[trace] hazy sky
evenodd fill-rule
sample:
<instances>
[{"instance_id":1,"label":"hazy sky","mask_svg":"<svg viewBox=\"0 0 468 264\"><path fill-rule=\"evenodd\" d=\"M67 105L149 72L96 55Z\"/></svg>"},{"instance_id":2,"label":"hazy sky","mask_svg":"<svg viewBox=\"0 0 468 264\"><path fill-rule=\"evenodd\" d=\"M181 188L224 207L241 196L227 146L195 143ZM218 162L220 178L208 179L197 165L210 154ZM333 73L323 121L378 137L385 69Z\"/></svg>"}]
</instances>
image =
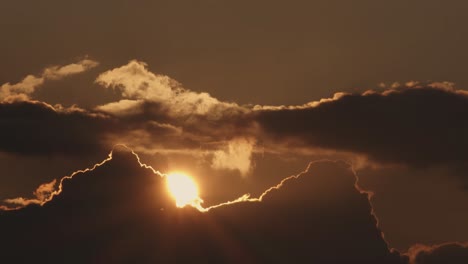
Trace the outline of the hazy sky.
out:
<instances>
[{"instance_id":1,"label":"hazy sky","mask_svg":"<svg viewBox=\"0 0 468 264\"><path fill-rule=\"evenodd\" d=\"M240 198L236 204L222 206L201 214L186 209L179 215L163 202L169 216L155 216L162 226L168 225L159 217L178 217L197 222L193 230L178 226L194 236L211 218L234 219L220 223L221 230L240 230L231 238L248 252L241 261L268 262L272 260L256 242L285 250L271 258L279 260L303 254L302 247L308 243L319 246L318 240L297 239L294 250L283 244L281 237L297 238L294 232L315 233L323 229L335 232L331 240L346 244L354 232L367 234L355 245L375 245L368 256L355 248L341 255L362 263L424 264L439 258L446 263L466 263L468 235L468 77L465 64L468 59L468 3L461 1L416 0L298 1L182 1L47 1L18 0L0 4L0 190L0 231L11 229L3 243L12 238L11 249L13 253L29 235L23 230L35 230L34 236L43 236L50 229L58 237L54 245L60 246L74 231L60 235L53 221L42 230L37 230L50 219L61 219L87 234L107 237L100 247L118 248L106 230L83 224L65 208L83 206L82 217L87 217L109 202L118 204L111 213L120 216L133 204L139 215L160 205L150 204L137 193L158 181L128 178L147 173L129 153L118 158L126 167L119 171L119 163L113 160L104 162L104 169L76 175L62 187L61 179L80 169L91 168L105 159L115 144L124 144L136 152L142 162L160 172L163 177L174 171L185 171L197 181L204 208ZM272 216L281 218L268 229L253 232L254 225L236 217L255 217L256 210L265 214L256 225ZM266 195L266 202L255 200L290 175L301 175L298 179ZM114 173L122 177L115 189L132 197L123 202L114 190L111 178ZM78 248L87 244L87 236L73 241ZM327 254L337 255L340 250L322 245ZM138 245L163 242L157 240L138 240ZM310 261L322 261L323 255L308 255ZM339 230L339 220L349 224L349 230ZM96 221L106 223L110 213L106 212ZM282 214L290 201L292 216ZM48 248L41 248L43 259L48 259ZM300 222L296 231L288 227L295 221ZM104 250L102 259L115 263ZM213 240L208 239L205 250L210 252ZM231 252L221 259L234 261ZM132 227L125 232L146 232ZM307 226L309 222L317 223L314 230ZM125 224L117 222L115 228L125 228ZM461 260L450 260L456 252ZM27 206L12 213L7 210ZM307 212L300 216L300 206ZM47 201L44 207L35 207Z\"/></svg>"}]
</instances>

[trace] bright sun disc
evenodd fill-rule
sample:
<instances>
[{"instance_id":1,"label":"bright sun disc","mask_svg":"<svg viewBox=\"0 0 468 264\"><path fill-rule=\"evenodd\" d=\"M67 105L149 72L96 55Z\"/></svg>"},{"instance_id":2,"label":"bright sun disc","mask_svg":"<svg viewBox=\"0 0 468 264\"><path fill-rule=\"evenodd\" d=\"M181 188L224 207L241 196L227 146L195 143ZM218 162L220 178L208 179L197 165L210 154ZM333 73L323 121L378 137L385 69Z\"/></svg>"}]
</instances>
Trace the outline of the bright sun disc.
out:
<instances>
[{"instance_id":1,"label":"bright sun disc","mask_svg":"<svg viewBox=\"0 0 468 264\"><path fill-rule=\"evenodd\" d=\"M189 176L182 173L177 172L175 173L171 173L166 176L166 180L168 189L170 194L175 200L177 207L183 207L187 205L193 205L201 199L198 196L198 189L197 185L193 179Z\"/></svg>"}]
</instances>

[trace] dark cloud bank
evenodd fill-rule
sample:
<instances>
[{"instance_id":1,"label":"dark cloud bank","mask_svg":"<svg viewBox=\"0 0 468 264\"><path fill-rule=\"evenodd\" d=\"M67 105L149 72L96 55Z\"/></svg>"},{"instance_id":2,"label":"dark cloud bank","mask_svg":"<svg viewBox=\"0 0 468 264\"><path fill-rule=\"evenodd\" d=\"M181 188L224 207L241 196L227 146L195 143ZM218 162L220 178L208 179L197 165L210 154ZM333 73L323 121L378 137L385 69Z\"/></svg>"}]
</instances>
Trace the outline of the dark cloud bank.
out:
<instances>
[{"instance_id":1,"label":"dark cloud bank","mask_svg":"<svg viewBox=\"0 0 468 264\"><path fill-rule=\"evenodd\" d=\"M76 174L72 180L64 180L62 193L43 206L31 205L20 210L0 212L0 259L6 263L25 263L29 262L50 263L356 263L391 264L468 263L468 249L458 244L449 244L431 248L421 246L410 251L411 261L407 257L389 249L382 236L370 206L368 194L362 192L355 186L356 178L349 166L340 162L314 162L297 178L286 179L280 188L271 190L261 202L246 202L225 206L202 213L192 208L177 209L167 193L163 178L140 166L135 157L127 151L115 151L112 159L92 172Z\"/></svg>"},{"instance_id":2,"label":"dark cloud bank","mask_svg":"<svg viewBox=\"0 0 468 264\"><path fill-rule=\"evenodd\" d=\"M338 99L322 103L315 107L310 107L302 109L289 109L266 111L262 111L258 113L257 119L266 133L279 140L291 139L297 144L328 149L346 151L365 155L377 162L406 164L412 166L429 166L435 164L455 162L468 162L468 140L466 136L468 132L468 93L454 90L450 88L445 89L427 86L406 88L360 94L351 94L342 96Z\"/></svg>"},{"instance_id":3,"label":"dark cloud bank","mask_svg":"<svg viewBox=\"0 0 468 264\"><path fill-rule=\"evenodd\" d=\"M275 149L285 146L290 149L322 149L361 155L377 163L390 164L400 164L417 167L447 164L464 168L468 161L468 120L468 92L447 86L418 84L414 86L360 94L347 94L301 106L277 107L257 107L253 108L224 103L208 96L212 102L198 102L206 105L206 113L200 114L195 113L175 115L168 112L168 106L181 112L185 105L156 102L144 99L128 105L119 102L105 109L117 108L109 112L74 108L55 107L35 101L0 102L0 150L11 153L26 154L86 154L101 150L107 150L117 143L125 143L135 148L160 149L196 149L202 144L208 148L212 142L228 141L241 137L259 139L266 148ZM187 97L191 96L195 102L188 106L197 105L196 101L204 95L186 91Z\"/></svg>"},{"instance_id":4,"label":"dark cloud bank","mask_svg":"<svg viewBox=\"0 0 468 264\"><path fill-rule=\"evenodd\" d=\"M6 102L0 103L0 128L1 130L0 151L23 155L85 155L103 149L102 138L102 131L111 130L114 126L109 118L95 114L91 114L83 110L77 109L57 109L45 103L34 101L22 101L18 102Z\"/></svg>"}]
</instances>

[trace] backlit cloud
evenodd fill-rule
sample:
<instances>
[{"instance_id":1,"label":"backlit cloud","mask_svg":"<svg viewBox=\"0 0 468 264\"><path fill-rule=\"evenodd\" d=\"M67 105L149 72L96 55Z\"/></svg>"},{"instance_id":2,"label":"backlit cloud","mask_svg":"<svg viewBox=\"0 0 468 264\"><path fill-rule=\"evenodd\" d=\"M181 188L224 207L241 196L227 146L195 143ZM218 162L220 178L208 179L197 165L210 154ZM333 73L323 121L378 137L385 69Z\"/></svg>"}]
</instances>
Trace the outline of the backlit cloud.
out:
<instances>
[{"instance_id":1,"label":"backlit cloud","mask_svg":"<svg viewBox=\"0 0 468 264\"><path fill-rule=\"evenodd\" d=\"M59 189L49 201L41 206L30 205L20 210L0 213L2 235L0 239L5 248L3 259L27 260L32 259L57 263L68 257L81 262L87 262L97 257L105 262L111 261L116 254L107 255L107 250L94 250L106 248L114 252L120 246L113 243L115 236L110 234L118 234L119 240L128 243L125 252L119 252L119 259L139 259L144 255L143 263L167 261L172 263L182 256L191 262L209 259L214 263L236 260L264 263L280 259L287 259L293 262L322 262L329 259L332 263L373 263L404 264L405 257L388 248L372 214L367 194L357 189L355 185L356 178L348 165L338 162L318 162L310 165L306 170L295 177L291 177L265 192L256 202L242 202L230 203L202 212L189 207L178 209L168 194L161 174L149 166L141 163L138 156L124 148L114 152L106 159L89 169L79 171L61 180ZM172 246L148 250L143 245L168 245ZM28 236L41 237L43 243L24 239ZM15 255L24 248L30 249L29 254ZM242 253L232 254L234 244ZM199 247L193 252L193 241L198 241ZM322 201L327 201L327 210L323 209ZM184 237L171 243L173 237ZM263 250L263 246L277 250Z\"/></svg>"},{"instance_id":2,"label":"backlit cloud","mask_svg":"<svg viewBox=\"0 0 468 264\"><path fill-rule=\"evenodd\" d=\"M465 245L453 243L430 247L417 245L412 248L405 255L389 248L378 226L369 201L369 194L356 185L356 176L351 166L342 162L322 161L311 163L304 172L284 179L281 183L268 189L258 198L250 198L245 195L236 200L205 208L198 204L196 211L189 208L177 209L167 190L163 181L164 174L141 162L137 154L126 147L111 152L108 158L90 168L78 171L61 179L57 189L55 181L41 185L35 193L37 199L16 198L5 201L0 214L2 236L0 240L5 247L4 259L27 260L31 259L59 263L70 257L85 262L97 256L104 261L111 261L115 255L109 255L104 251L96 251L95 248L109 248L114 251L115 230L119 230L119 241L134 241L117 257L135 259L144 256L145 261L172 261L183 252L183 256L191 260L211 259L215 262L226 262L234 257L230 252L233 242L246 254L235 253L236 260L259 262L268 262L279 259L287 259L294 262L347 263L425 264L434 263L465 263L468 259ZM163 241L167 242L173 237L184 237L171 247L173 251L146 250L142 245L159 245ZM228 233L232 242L219 249L219 230L232 230ZM202 241L195 254L191 254L192 240ZM38 244L26 238L31 236L41 237L45 243ZM264 252L258 244L279 250ZM6 211L9 205L25 207L12 211ZM17 255L19 251L28 248L30 254ZM146 236L125 236L141 232ZM80 236L74 237L76 230L80 230ZM94 244L89 251L85 245ZM177 217L178 221L165 221ZM211 228L216 218L216 227ZM107 188L111 182L113 188Z\"/></svg>"}]
</instances>

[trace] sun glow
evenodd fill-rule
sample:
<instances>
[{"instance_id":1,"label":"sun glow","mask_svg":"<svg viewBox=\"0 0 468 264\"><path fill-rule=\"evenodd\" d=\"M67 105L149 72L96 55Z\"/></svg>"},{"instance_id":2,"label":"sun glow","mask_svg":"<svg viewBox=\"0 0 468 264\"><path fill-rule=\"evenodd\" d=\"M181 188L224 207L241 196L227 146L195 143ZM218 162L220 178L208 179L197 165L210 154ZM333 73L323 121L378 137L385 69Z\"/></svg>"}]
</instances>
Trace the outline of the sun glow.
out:
<instances>
[{"instance_id":1,"label":"sun glow","mask_svg":"<svg viewBox=\"0 0 468 264\"><path fill-rule=\"evenodd\" d=\"M167 187L170 194L174 199L176 203L176 206L181 208L187 205L191 205L197 207L200 205L201 199L199 198L198 187L194 180L189 176L183 173L177 172L167 174L166 179Z\"/></svg>"}]
</instances>

